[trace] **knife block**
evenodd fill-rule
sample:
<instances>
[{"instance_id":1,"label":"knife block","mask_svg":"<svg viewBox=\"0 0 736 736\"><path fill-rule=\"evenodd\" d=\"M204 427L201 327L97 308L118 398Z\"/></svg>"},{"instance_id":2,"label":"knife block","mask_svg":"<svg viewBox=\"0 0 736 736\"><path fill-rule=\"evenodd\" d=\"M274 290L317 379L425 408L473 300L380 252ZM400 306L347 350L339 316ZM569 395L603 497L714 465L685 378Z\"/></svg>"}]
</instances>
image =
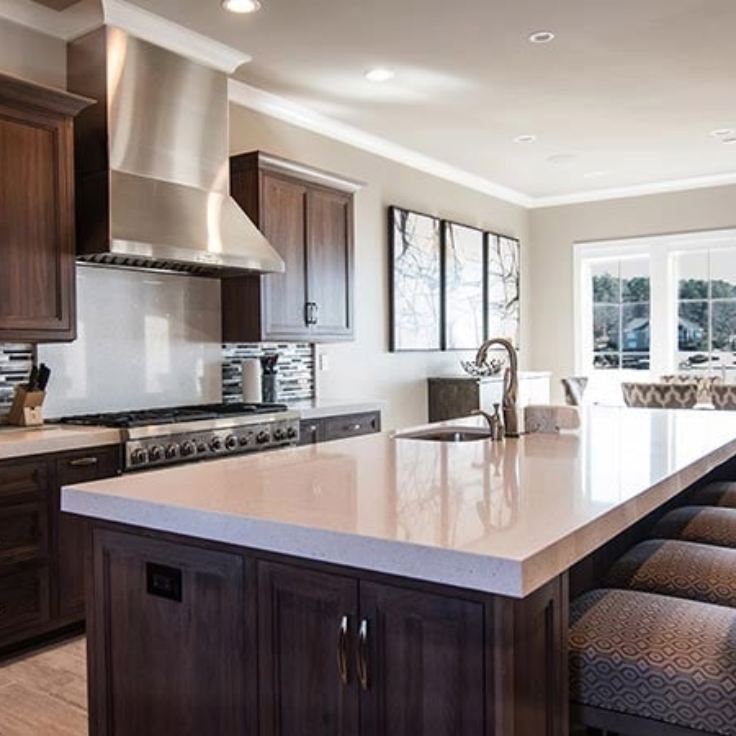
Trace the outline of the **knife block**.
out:
<instances>
[{"instance_id":1,"label":"knife block","mask_svg":"<svg viewBox=\"0 0 736 736\"><path fill-rule=\"evenodd\" d=\"M42 407L46 394L42 391L28 391L21 386L16 386L13 402L8 417L8 423L19 426L37 426L43 424Z\"/></svg>"}]
</instances>

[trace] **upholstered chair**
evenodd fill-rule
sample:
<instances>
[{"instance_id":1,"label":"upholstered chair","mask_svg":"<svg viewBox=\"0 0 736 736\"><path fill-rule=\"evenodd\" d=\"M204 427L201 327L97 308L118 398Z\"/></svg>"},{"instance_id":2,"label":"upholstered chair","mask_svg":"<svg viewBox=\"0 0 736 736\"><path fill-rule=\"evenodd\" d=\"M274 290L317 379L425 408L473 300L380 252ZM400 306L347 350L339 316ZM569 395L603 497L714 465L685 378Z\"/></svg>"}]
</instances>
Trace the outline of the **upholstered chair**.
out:
<instances>
[{"instance_id":1,"label":"upholstered chair","mask_svg":"<svg viewBox=\"0 0 736 736\"><path fill-rule=\"evenodd\" d=\"M631 407L662 408L676 408L680 409L691 408L697 403L698 388L696 382L679 384L675 383L657 383L625 382L621 384L625 405Z\"/></svg>"}]
</instances>

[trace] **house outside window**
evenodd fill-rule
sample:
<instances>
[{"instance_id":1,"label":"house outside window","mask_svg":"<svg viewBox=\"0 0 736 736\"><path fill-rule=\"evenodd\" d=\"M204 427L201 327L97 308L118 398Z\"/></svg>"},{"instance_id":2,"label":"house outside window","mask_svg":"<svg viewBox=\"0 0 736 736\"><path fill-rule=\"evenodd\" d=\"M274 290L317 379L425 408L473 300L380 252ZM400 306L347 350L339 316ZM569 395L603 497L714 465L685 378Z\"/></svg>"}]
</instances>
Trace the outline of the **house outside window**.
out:
<instances>
[{"instance_id":1,"label":"house outside window","mask_svg":"<svg viewBox=\"0 0 736 736\"><path fill-rule=\"evenodd\" d=\"M625 240L575 244L575 298L576 374L589 376L587 398L602 403L622 404L620 385L622 381L657 381L665 374L717 375L730 384L736 381L736 229Z\"/></svg>"}]
</instances>

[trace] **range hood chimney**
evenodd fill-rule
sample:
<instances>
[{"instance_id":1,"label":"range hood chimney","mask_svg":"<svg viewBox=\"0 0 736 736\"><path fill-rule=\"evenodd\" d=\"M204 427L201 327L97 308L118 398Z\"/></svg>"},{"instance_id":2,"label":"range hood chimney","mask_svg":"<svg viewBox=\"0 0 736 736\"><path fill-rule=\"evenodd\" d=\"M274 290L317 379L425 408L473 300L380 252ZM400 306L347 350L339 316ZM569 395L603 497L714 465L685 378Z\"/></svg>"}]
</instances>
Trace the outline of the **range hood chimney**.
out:
<instances>
[{"instance_id":1,"label":"range hood chimney","mask_svg":"<svg viewBox=\"0 0 736 736\"><path fill-rule=\"evenodd\" d=\"M284 271L283 260L229 195L228 108L227 75L107 25L68 44L68 89L92 97L98 101L75 119L77 250L79 260L130 267L155 268L205 275L226 275L230 273Z\"/></svg>"}]
</instances>

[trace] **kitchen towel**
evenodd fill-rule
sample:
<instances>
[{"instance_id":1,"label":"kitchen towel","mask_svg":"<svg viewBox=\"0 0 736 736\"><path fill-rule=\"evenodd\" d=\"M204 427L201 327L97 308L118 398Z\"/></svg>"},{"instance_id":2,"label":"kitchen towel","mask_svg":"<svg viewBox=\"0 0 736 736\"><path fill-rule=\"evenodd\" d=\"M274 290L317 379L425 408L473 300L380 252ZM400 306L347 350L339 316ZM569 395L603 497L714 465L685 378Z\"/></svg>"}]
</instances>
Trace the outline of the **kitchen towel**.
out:
<instances>
[{"instance_id":1,"label":"kitchen towel","mask_svg":"<svg viewBox=\"0 0 736 736\"><path fill-rule=\"evenodd\" d=\"M262 401L261 394L261 364L258 358L246 359L242 361L242 387L243 401L247 403L259 403Z\"/></svg>"}]
</instances>

